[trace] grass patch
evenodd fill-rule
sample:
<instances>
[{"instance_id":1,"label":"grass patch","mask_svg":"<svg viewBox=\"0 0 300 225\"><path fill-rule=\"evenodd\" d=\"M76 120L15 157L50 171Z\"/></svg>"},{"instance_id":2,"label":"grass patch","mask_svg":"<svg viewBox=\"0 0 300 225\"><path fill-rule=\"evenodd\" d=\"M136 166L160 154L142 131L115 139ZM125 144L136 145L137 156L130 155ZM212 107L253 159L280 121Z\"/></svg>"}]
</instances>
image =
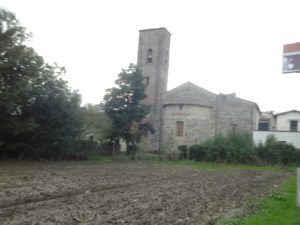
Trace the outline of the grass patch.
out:
<instances>
[{"instance_id":1,"label":"grass patch","mask_svg":"<svg viewBox=\"0 0 300 225\"><path fill-rule=\"evenodd\" d=\"M172 164L180 166L185 166L197 169L217 170L230 169L235 169L252 171L269 172L291 172L295 171L296 166L283 167L279 165L267 165L261 166L257 165L245 164L239 164L219 163L206 162L192 161L173 161L169 163Z\"/></svg>"},{"instance_id":2,"label":"grass patch","mask_svg":"<svg viewBox=\"0 0 300 225\"><path fill-rule=\"evenodd\" d=\"M215 171L220 170L245 170L249 171L270 172L295 172L296 166L291 166L269 165L259 165L243 164L223 163L203 162L199 161L183 160L178 160L174 161L164 160L159 159L157 156L151 156L143 157L143 159L132 160L131 158L123 154L119 155L114 158L111 156L100 156L102 155L95 156L91 156L88 158L88 162L92 162L107 163L127 161L128 162L141 162L154 163L171 165L187 167L197 169L202 169Z\"/></svg>"},{"instance_id":3,"label":"grass patch","mask_svg":"<svg viewBox=\"0 0 300 225\"><path fill-rule=\"evenodd\" d=\"M88 158L88 162L92 162L105 163L111 163L113 162L113 158L110 156L105 156L97 155L95 156L89 156Z\"/></svg>"},{"instance_id":4,"label":"grass patch","mask_svg":"<svg viewBox=\"0 0 300 225\"><path fill-rule=\"evenodd\" d=\"M233 219L229 221L219 221L218 225L300 225L300 208L296 208L296 175L287 181L282 184L279 189L278 189L269 197L261 201L255 214L251 215L244 219Z\"/></svg>"}]
</instances>

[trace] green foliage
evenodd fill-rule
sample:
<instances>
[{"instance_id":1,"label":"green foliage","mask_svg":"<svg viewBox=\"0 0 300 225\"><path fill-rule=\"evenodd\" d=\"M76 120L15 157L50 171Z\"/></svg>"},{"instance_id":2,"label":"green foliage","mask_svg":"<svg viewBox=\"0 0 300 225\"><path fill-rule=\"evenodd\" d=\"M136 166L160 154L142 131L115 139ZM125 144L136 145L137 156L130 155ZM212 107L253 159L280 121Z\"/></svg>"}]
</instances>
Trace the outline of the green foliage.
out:
<instances>
[{"instance_id":1,"label":"green foliage","mask_svg":"<svg viewBox=\"0 0 300 225\"><path fill-rule=\"evenodd\" d=\"M0 157L29 158L56 158L61 157L78 135L78 130L82 125L82 113L80 107L81 96L77 92L71 91L66 82L61 77L65 74L65 69L56 65L51 66L44 62L43 58L36 53L32 48L26 46L24 42L29 36L25 31L13 14L0 8L0 125Z\"/></svg>"},{"instance_id":2,"label":"green foliage","mask_svg":"<svg viewBox=\"0 0 300 225\"><path fill-rule=\"evenodd\" d=\"M145 92L146 87L143 81L144 79L141 73L135 65L130 64L127 70L122 69L124 70L118 75L118 79L114 83L118 86L106 90L107 92L104 99L103 107L107 115L111 118L112 122L112 130L111 139L118 140L122 137L126 142L129 151L130 150L135 151L135 143L139 137L139 124L142 120L149 112L149 107L140 104L140 101L146 97Z\"/></svg>"},{"instance_id":3,"label":"green foliage","mask_svg":"<svg viewBox=\"0 0 300 225\"><path fill-rule=\"evenodd\" d=\"M178 151L179 149L180 153L179 159L187 159L188 153L188 147L185 145L180 145L182 146L178 146Z\"/></svg>"},{"instance_id":4,"label":"green foliage","mask_svg":"<svg viewBox=\"0 0 300 225\"><path fill-rule=\"evenodd\" d=\"M197 169L216 170L223 170L221 171L227 170L232 172L237 171L237 172L241 170L250 171L271 172L290 172L295 171L295 167L292 166L288 167L284 167L277 165L261 165L245 164L241 164L233 163L235 164L227 163L207 162L203 161L199 162L200 161L193 161L177 160L179 161L170 162L168 163L174 164L179 166L183 166L192 168Z\"/></svg>"},{"instance_id":5,"label":"green foliage","mask_svg":"<svg viewBox=\"0 0 300 225\"><path fill-rule=\"evenodd\" d=\"M101 150L101 146L98 145L97 142L90 140L75 140L77 141L72 141L68 147L63 151L63 157L61 158L70 159L78 159L85 160L89 159L89 155L90 156L98 155Z\"/></svg>"},{"instance_id":6,"label":"green foliage","mask_svg":"<svg viewBox=\"0 0 300 225\"><path fill-rule=\"evenodd\" d=\"M288 225L296 225L300 224L300 208L297 208L295 200L296 192L296 179L297 178L293 177L282 185L279 189L275 190L271 196L267 198L260 202L259 208L255 214L251 215L244 219L233 219L229 221L221 221L216 224L221 225Z\"/></svg>"},{"instance_id":7,"label":"green foliage","mask_svg":"<svg viewBox=\"0 0 300 225\"><path fill-rule=\"evenodd\" d=\"M219 162L242 163L246 163L253 162L255 158L254 151L254 146L252 140L252 136L248 133L234 133L236 132L225 135L217 135L214 139L206 141L201 145L204 150L201 151L206 152L206 158L208 161Z\"/></svg>"},{"instance_id":8,"label":"green foliage","mask_svg":"<svg viewBox=\"0 0 300 225\"><path fill-rule=\"evenodd\" d=\"M246 163L253 162L255 158L254 153L254 145L252 139L252 135L248 133L231 133L227 136L229 136L229 143L231 143L231 148L227 154L227 158L229 162L238 163Z\"/></svg>"},{"instance_id":9,"label":"green foliage","mask_svg":"<svg viewBox=\"0 0 300 225\"><path fill-rule=\"evenodd\" d=\"M269 136L267 139L265 144L260 143L260 144L254 147L251 134L247 133L232 133L225 135L219 135L212 139L207 141L200 145L192 145L190 148L190 159L199 161L203 160L211 162L238 163L254 163L261 162L277 164L291 164L300 163L300 150L289 144L283 143L276 140L274 136Z\"/></svg>"},{"instance_id":10,"label":"green foliage","mask_svg":"<svg viewBox=\"0 0 300 225\"><path fill-rule=\"evenodd\" d=\"M279 163L283 164L298 163L300 162L300 150L295 148L293 145L288 144L280 142L278 142L274 136L270 135L271 136L268 136L266 141L265 144L260 143L256 148L256 153L260 159L266 162L271 163Z\"/></svg>"},{"instance_id":11,"label":"green foliage","mask_svg":"<svg viewBox=\"0 0 300 225\"><path fill-rule=\"evenodd\" d=\"M4 144L5 140L14 135L13 131L17 132L20 128L24 131L29 131L35 129L35 125L31 119L20 118L21 111L24 104L30 104L28 85L31 80L32 79L38 76L43 64L43 59L34 52L32 48L26 47L23 43L29 35L25 33L25 28L20 25L14 14L0 8L0 125L0 146Z\"/></svg>"},{"instance_id":12,"label":"green foliage","mask_svg":"<svg viewBox=\"0 0 300 225\"><path fill-rule=\"evenodd\" d=\"M205 146L195 144L195 145L190 146L189 152L190 156L190 159L193 160L202 161L206 159L206 157L207 153L205 148L203 147Z\"/></svg>"},{"instance_id":13,"label":"green foliage","mask_svg":"<svg viewBox=\"0 0 300 225\"><path fill-rule=\"evenodd\" d=\"M87 140L91 140L95 141L100 144L104 144L109 138L111 136L112 128L112 122L110 118L105 113L101 108L100 105L96 105L88 104L83 109L83 132L80 137Z\"/></svg>"}]
</instances>

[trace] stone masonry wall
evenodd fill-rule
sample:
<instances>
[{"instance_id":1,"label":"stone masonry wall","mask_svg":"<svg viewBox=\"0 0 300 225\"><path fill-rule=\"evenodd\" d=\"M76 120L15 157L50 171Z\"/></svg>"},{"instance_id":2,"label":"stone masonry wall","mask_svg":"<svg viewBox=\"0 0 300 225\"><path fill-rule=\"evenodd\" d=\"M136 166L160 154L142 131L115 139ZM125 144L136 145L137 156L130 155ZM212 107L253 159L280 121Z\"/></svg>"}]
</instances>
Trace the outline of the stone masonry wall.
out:
<instances>
[{"instance_id":1,"label":"stone masonry wall","mask_svg":"<svg viewBox=\"0 0 300 225\"><path fill-rule=\"evenodd\" d=\"M148 151L153 152L159 152L160 148L162 135L161 131L162 127L163 105L163 96L167 90L168 73L169 59L170 33L164 28L159 28L155 29L141 30L140 33L139 40L138 57L137 66L141 71L144 77L146 77L145 82L148 78L148 84L146 88L146 92L147 98L141 103L151 106L151 111L147 117L144 122L150 122L155 130L154 134L149 133L147 138L149 144ZM150 63L147 56L150 49L152 53L152 60Z\"/></svg>"},{"instance_id":2,"label":"stone masonry wall","mask_svg":"<svg viewBox=\"0 0 300 225\"><path fill-rule=\"evenodd\" d=\"M216 134L220 133L223 134L234 131L241 131L252 132L256 127L258 111L253 103L248 102L240 99L235 98L234 96L226 95L218 95L216 102Z\"/></svg>"},{"instance_id":3,"label":"stone masonry wall","mask_svg":"<svg viewBox=\"0 0 300 225\"><path fill-rule=\"evenodd\" d=\"M165 106L164 132L164 141L172 136L177 146L184 145L191 146L189 145L198 144L214 136L214 123L215 125L214 113L211 107L200 106L196 105L167 105ZM183 136L181 137L176 136L176 122L181 120L184 124L184 129Z\"/></svg>"}]
</instances>

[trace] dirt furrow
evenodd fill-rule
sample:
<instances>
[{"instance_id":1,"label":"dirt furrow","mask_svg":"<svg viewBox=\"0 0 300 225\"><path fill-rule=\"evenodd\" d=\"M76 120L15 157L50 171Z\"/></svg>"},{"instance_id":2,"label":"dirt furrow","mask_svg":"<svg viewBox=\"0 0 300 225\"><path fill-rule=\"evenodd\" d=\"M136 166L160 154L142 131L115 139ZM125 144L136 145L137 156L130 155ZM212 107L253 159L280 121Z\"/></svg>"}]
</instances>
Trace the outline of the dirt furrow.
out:
<instances>
[{"instance_id":1,"label":"dirt furrow","mask_svg":"<svg viewBox=\"0 0 300 225\"><path fill-rule=\"evenodd\" d=\"M241 215L247 212L246 198L266 196L274 188L274 184L278 184L289 176L285 174L237 171L215 171L199 170L169 166L138 163L102 164L67 163L38 164L0 165L0 177L1 185L6 188L0 188L0 224L9 225L42 225L74 225L78 224L95 225L99 224L110 225L126 224L130 225L153 224L161 225L170 224L186 225L199 224L212 224L220 218L228 216Z\"/></svg>"}]
</instances>

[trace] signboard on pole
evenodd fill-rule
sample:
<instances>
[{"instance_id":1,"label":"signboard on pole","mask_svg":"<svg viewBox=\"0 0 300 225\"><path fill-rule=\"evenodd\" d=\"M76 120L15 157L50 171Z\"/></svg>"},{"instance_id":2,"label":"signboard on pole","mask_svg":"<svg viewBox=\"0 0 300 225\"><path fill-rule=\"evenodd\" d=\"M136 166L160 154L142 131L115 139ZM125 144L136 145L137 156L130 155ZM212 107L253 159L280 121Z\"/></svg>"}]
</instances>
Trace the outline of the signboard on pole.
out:
<instances>
[{"instance_id":1,"label":"signboard on pole","mask_svg":"<svg viewBox=\"0 0 300 225\"><path fill-rule=\"evenodd\" d=\"M282 73L300 73L300 42L296 42L298 43L287 44L283 46L283 58Z\"/></svg>"}]
</instances>

